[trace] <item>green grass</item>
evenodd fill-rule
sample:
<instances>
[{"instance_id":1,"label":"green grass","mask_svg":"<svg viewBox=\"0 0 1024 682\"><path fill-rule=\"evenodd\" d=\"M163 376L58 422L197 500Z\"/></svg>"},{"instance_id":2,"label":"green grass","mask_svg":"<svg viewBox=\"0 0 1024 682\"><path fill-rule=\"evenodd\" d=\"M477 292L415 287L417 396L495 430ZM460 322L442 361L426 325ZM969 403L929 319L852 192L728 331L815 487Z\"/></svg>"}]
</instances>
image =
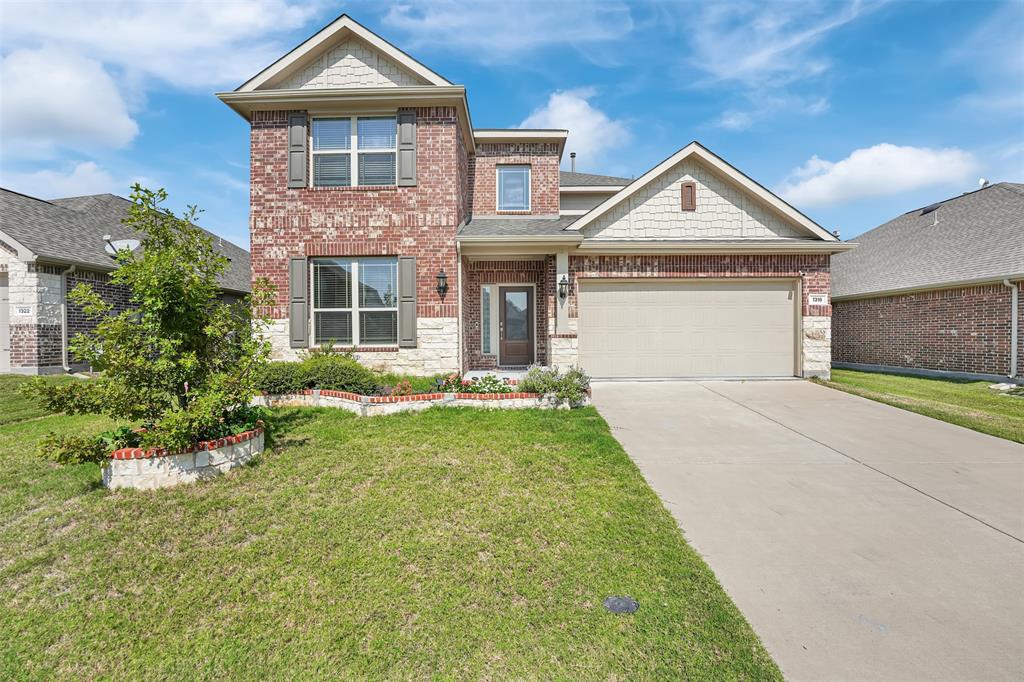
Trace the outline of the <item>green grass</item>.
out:
<instances>
[{"instance_id":1,"label":"green grass","mask_svg":"<svg viewBox=\"0 0 1024 682\"><path fill-rule=\"evenodd\" d=\"M837 369L832 371L832 380L819 382L831 387L985 433L1018 442L1024 443L1024 397L1007 395L989 388L992 382L928 378Z\"/></svg>"},{"instance_id":2,"label":"green grass","mask_svg":"<svg viewBox=\"0 0 1024 682\"><path fill-rule=\"evenodd\" d=\"M57 467L32 458L26 449L48 429L66 432L105 429L106 420L87 417L39 416L0 426L0 632L0 679L211 679L215 678L446 679L780 679L779 671L700 557L692 550L596 411L479 411L449 408L360 420L341 410L281 409L275 447L249 466L212 481L162 491L110 493L101 487L96 465ZM642 606L634 615L612 615L600 603L612 593L634 595Z\"/></svg>"}]
</instances>

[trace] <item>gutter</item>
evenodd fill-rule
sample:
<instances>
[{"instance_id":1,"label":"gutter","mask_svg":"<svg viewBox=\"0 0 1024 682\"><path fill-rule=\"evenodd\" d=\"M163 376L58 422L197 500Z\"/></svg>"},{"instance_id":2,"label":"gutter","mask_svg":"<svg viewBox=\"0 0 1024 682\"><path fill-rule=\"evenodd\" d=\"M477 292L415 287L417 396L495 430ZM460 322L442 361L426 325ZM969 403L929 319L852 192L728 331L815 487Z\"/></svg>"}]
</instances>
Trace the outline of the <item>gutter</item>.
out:
<instances>
[{"instance_id":1,"label":"gutter","mask_svg":"<svg viewBox=\"0 0 1024 682\"><path fill-rule=\"evenodd\" d=\"M1011 289L1011 340L1009 372L1008 376L1011 378L1016 378L1018 371L1018 328L1019 324L1018 317L1019 284L1013 283L1008 279L1003 279L1002 284Z\"/></svg>"},{"instance_id":2,"label":"gutter","mask_svg":"<svg viewBox=\"0 0 1024 682\"><path fill-rule=\"evenodd\" d=\"M78 265L71 265L68 269L62 272L61 277L61 317L62 339L62 367L65 372L70 372L68 344L68 328L67 277L76 271Z\"/></svg>"}]
</instances>

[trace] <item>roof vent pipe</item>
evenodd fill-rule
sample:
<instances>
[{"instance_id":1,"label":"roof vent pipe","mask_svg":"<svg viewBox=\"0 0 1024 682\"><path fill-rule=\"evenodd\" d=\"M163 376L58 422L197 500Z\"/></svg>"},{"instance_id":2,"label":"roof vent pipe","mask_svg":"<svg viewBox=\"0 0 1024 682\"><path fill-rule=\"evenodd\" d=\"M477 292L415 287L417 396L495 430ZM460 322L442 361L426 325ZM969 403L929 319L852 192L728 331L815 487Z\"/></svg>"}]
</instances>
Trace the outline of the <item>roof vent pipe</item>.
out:
<instances>
[{"instance_id":1,"label":"roof vent pipe","mask_svg":"<svg viewBox=\"0 0 1024 682\"><path fill-rule=\"evenodd\" d=\"M571 171L574 172L576 171L576 152L571 152L570 154L571 166Z\"/></svg>"}]
</instances>

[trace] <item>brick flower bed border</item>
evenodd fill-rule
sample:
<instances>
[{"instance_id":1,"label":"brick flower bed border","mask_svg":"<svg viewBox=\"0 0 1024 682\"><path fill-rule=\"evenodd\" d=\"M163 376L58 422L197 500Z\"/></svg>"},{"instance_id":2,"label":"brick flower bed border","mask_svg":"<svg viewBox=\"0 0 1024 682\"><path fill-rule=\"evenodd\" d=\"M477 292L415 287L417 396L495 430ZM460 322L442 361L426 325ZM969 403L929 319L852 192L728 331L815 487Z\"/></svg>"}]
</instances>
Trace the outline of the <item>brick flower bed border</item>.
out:
<instances>
[{"instance_id":1,"label":"brick flower bed border","mask_svg":"<svg viewBox=\"0 0 1024 682\"><path fill-rule=\"evenodd\" d=\"M334 407L347 410L361 416L373 416L428 409L434 405L499 409L550 408L554 407L551 401L537 393L519 392L482 394L478 393L429 393L404 396L368 396L342 391L312 389L290 394L257 396L255 404L267 406L293 406Z\"/></svg>"},{"instance_id":2,"label":"brick flower bed border","mask_svg":"<svg viewBox=\"0 0 1024 682\"><path fill-rule=\"evenodd\" d=\"M172 451L162 448L125 448L114 451L109 461L102 468L103 485L111 489L125 488L144 489L162 488L213 477L242 465L264 450L264 431L262 427L235 435L198 443L182 450Z\"/></svg>"}]
</instances>

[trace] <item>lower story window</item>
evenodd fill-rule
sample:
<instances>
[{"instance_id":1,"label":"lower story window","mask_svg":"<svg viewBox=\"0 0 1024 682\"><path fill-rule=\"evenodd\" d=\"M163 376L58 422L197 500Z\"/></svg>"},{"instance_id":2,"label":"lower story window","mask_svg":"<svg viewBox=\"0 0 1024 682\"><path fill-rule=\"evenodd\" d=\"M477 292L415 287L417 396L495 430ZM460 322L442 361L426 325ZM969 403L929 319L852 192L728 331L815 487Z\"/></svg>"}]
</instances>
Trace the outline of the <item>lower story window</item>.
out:
<instances>
[{"instance_id":1,"label":"lower story window","mask_svg":"<svg viewBox=\"0 0 1024 682\"><path fill-rule=\"evenodd\" d=\"M370 345L397 345L398 332L397 258L352 259L344 258L322 258L312 260L311 279L314 343L318 345L326 343L349 346Z\"/></svg>"}]
</instances>

